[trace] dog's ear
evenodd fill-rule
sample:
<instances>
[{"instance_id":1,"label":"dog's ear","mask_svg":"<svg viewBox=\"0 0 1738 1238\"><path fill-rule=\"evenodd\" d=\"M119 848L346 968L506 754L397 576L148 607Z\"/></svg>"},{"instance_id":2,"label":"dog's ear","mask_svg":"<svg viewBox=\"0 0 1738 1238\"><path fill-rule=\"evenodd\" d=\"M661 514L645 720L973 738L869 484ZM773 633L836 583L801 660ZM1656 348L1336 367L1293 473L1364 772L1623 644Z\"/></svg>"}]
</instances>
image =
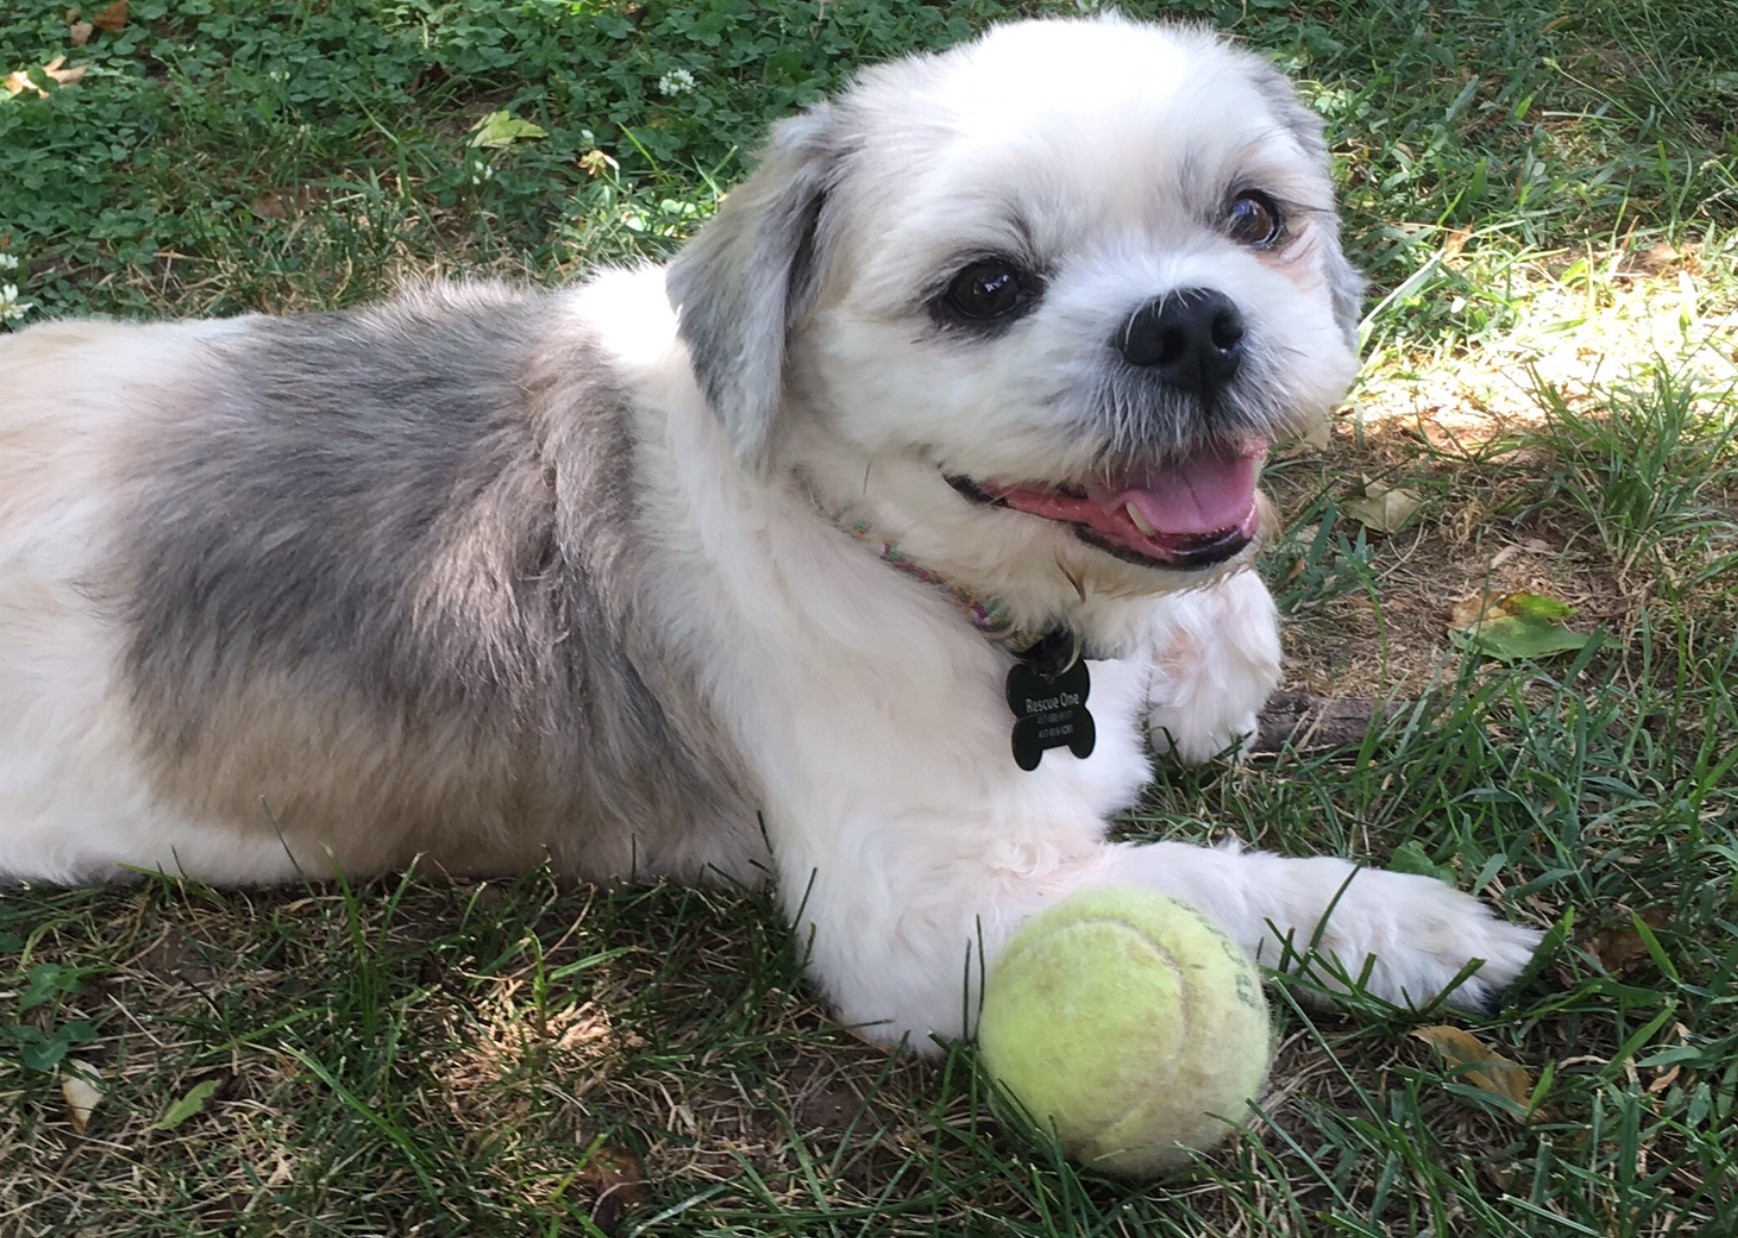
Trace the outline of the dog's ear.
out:
<instances>
[{"instance_id":1,"label":"dog's ear","mask_svg":"<svg viewBox=\"0 0 1738 1238\"><path fill-rule=\"evenodd\" d=\"M1292 81L1275 66L1257 56L1245 53L1248 72L1277 118L1310 157L1317 161L1326 176L1332 173L1322 117L1300 99ZM1337 211L1329 211L1322 220L1324 266L1337 323L1355 352L1362 301L1367 282L1344 257L1340 239L1340 223Z\"/></svg>"},{"instance_id":2,"label":"dog's ear","mask_svg":"<svg viewBox=\"0 0 1738 1238\"><path fill-rule=\"evenodd\" d=\"M821 105L775 126L756 172L727 195L714 219L673 259L666 277L666 291L679 316L679 329L701 387L726 428L739 459L751 469L764 466L783 393L787 334L805 312L819 281L821 212L838 163L833 110Z\"/></svg>"}]
</instances>

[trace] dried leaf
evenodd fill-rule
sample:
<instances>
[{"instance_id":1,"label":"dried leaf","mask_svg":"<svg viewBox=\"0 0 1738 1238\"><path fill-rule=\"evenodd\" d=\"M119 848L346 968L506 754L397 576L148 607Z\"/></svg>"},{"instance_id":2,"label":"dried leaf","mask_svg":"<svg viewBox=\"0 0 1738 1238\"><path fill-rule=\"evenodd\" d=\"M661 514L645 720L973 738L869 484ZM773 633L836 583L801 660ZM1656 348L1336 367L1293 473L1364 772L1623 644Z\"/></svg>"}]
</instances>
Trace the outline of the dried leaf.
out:
<instances>
[{"instance_id":1,"label":"dried leaf","mask_svg":"<svg viewBox=\"0 0 1738 1238\"><path fill-rule=\"evenodd\" d=\"M87 1064L68 1058L64 1064L60 1088L68 1109L69 1118L76 1133L83 1135L86 1131L93 1111L104 1095L99 1085L101 1077L98 1071Z\"/></svg>"},{"instance_id":2,"label":"dried leaf","mask_svg":"<svg viewBox=\"0 0 1738 1238\"><path fill-rule=\"evenodd\" d=\"M1450 627L1458 643L1485 656L1508 662L1579 650L1588 643L1589 635L1568 630L1561 621L1573 612L1573 608L1559 600L1542 595L1526 593L1511 593L1480 598L1475 608L1462 601L1451 610Z\"/></svg>"},{"instance_id":3,"label":"dried leaf","mask_svg":"<svg viewBox=\"0 0 1738 1238\"><path fill-rule=\"evenodd\" d=\"M547 136L547 131L534 123L514 117L508 110L503 109L484 116L473 128L470 143L471 147L505 148L521 141L537 140Z\"/></svg>"},{"instance_id":4,"label":"dried leaf","mask_svg":"<svg viewBox=\"0 0 1738 1238\"><path fill-rule=\"evenodd\" d=\"M329 198L329 192L326 188L317 186L284 186L269 188L254 198L250 205L252 212L261 219L284 220L307 213Z\"/></svg>"},{"instance_id":5,"label":"dried leaf","mask_svg":"<svg viewBox=\"0 0 1738 1238\"><path fill-rule=\"evenodd\" d=\"M1524 554L1545 555L1553 553L1552 548L1546 543L1534 537L1505 547L1497 552L1490 561L1490 567L1494 569L1503 565Z\"/></svg>"},{"instance_id":6,"label":"dried leaf","mask_svg":"<svg viewBox=\"0 0 1738 1238\"><path fill-rule=\"evenodd\" d=\"M1487 595L1479 594L1456 600L1451 606L1447 618L1447 628L1452 631L1466 629L1475 626L1491 599Z\"/></svg>"},{"instance_id":7,"label":"dried leaf","mask_svg":"<svg viewBox=\"0 0 1738 1238\"><path fill-rule=\"evenodd\" d=\"M60 55L37 70L13 72L4 79L4 87L9 94L16 96L27 90L35 90L39 97L46 98L48 93L36 78L49 79L62 86L69 86L80 80L88 69L88 65L64 67L66 57Z\"/></svg>"},{"instance_id":8,"label":"dried leaf","mask_svg":"<svg viewBox=\"0 0 1738 1238\"><path fill-rule=\"evenodd\" d=\"M1534 1086L1531 1076L1523 1067L1494 1050L1463 1029L1447 1025L1438 1025L1415 1030L1413 1035L1434 1047L1455 1071L1457 1075L1480 1089L1512 1101L1526 1116L1531 1116L1530 1104Z\"/></svg>"},{"instance_id":9,"label":"dried leaf","mask_svg":"<svg viewBox=\"0 0 1738 1238\"><path fill-rule=\"evenodd\" d=\"M94 25L111 34L118 34L126 26L129 16L129 0L116 0L91 19Z\"/></svg>"},{"instance_id":10,"label":"dried leaf","mask_svg":"<svg viewBox=\"0 0 1738 1238\"><path fill-rule=\"evenodd\" d=\"M1612 976L1621 978L1636 970L1650 958L1650 951L1633 918L1629 923L1602 930L1592 935L1585 944L1585 948ZM1656 908L1640 913L1639 920L1650 929L1660 929L1670 922L1670 912Z\"/></svg>"},{"instance_id":11,"label":"dried leaf","mask_svg":"<svg viewBox=\"0 0 1738 1238\"><path fill-rule=\"evenodd\" d=\"M69 30L69 39L72 45L76 47L82 46L89 41L94 32L94 24L83 20L70 23Z\"/></svg>"},{"instance_id":12,"label":"dried leaf","mask_svg":"<svg viewBox=\"0 0 1738 1238\"><path fill-rule=\"evenodd\" d=\"M294 1166L285 1148L280 1147L275 1150L275 1164L271 1174L265 1179L265 1187L276 1189L294 1180Z\"/></svg>"},{"instance_id":13,"label":"dried leaf","mask_svg":"<svg viewBox=\"0 0 1738 1238\"><path fill-rule=\"evenodd\" d=\"M591 1219L594 1225L606 1233L617 1233L626 1214L650 1194L640 1161L631 1153L600 1144L592 1148L575 1176L575 1182L589 1188L594 1200Z\"/></svg>"},{"instance_id":14,"label":"dried leaf","mask_svg":"<svg viewBox=\"0 0 1738 1238\"><path fill-rule=\"evenodd\" d=\"M172 1104L152 1129L159 1130L172 1130L203 1111L208 1100L218 1089L224 1081L220 1078L210 1078L195 1085L183 1097Z\"/></svg>"},{"instance_id":15,"label":"dried leaf","mask_svg":"<svg viewBox=\"0 0 1738 1238\"><path fill-rule=\"evenodd\" d=\"M1372 481L1365 483L1360 492L1349 497L1340 504L1342 512L1374 532L1385 534L1395 533L1407 524L1423 505L1422 497L1413 491Z\"/></svg>"}]
</instances>

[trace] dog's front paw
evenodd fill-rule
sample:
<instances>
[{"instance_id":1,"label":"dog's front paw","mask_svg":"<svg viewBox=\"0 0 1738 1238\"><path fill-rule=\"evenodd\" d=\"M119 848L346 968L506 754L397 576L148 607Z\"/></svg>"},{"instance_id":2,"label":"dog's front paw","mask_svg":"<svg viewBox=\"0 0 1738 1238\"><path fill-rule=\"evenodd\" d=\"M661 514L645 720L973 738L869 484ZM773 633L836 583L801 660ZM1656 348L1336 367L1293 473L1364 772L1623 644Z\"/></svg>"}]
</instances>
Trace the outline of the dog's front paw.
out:
<instances>
[{"instance_id":1,"label":"dog's front paw","mask_svg":"<svg viewBox=\"0 0 1738 1238\"><path fill-rule=\"evenodd\" d=\"M1154 658L1148 698L1148 726L1154 749L1189 763L1201 763L1229 750L1238 750L1257 733L1261 708L1282 679L1277 610L1263 582L1252 572L1240 572L1204 589L1167 598L1157 613L1153 634Z\"/></svg>"},{"instance_id":2,"label":"dog's front paw","mask_svg":"<svg viewBox=\"0 0 1738 1238\"><path fill-rule=\"evenodd\" d=\"M1327 989L1340 990L1351 984L1395 1005L1420 1007L1441 996L1452 1007L1487 1013L1526 967L1543 939L1541 931L1504 921L1480 900L1429 877L1352 867L1332 858L1292 861L1307 873L1317 897L1331 884L1324 913L1313 926L1299 922L1288 932L1277 922L1273 929L1287 939L1279 945L1283 958L1262 960L1304 974ZM1263 956L1274 942L1263 943Z\"/></svg>"},{"instance_id":3,"label":"dog's front paw","mask_svg":"<svg viewBox=\"0 0 1738 1238\"><path fill-rule=\"evenodd\" d=\"M1238 713L1210 713L1198 705L1187 707L1164 705L1151 709L1148 719L1150 737L1155 751L1188 764L1202 764L1222 754L1238 761L1245 755L1259 728L1259 714L1254 710Z\"/></svg>"}]
</instances>

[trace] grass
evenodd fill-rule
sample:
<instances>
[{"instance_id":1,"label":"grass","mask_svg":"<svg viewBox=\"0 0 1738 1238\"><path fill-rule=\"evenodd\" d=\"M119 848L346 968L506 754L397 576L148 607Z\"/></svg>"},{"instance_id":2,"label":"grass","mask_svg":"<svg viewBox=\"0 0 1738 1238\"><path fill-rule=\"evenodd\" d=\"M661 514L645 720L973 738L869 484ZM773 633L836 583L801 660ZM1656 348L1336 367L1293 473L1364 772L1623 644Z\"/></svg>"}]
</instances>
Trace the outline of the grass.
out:
<instances>
[{"instance_id":1,"label":"grass","mask_svg":"<svg viewBox=\"0 0 1738 1238\"><path fill-rule=\"evenodd\" d=\"M1362 748L1166 773L1128 833L1209 841L1230 833L1286 852L1332 851L1439 872L1555 935L1532 973L1492 1019L1450 1020L1352 997L1328 1014L1300 1002L1309 980L1274 982L1280 1051L1255 1129L1178 1182L1136 1190L1082 1173L1010 1135L967 1048L930 1063L883 1057L829 1023L764 892L561 888L544 877L462 886L416 874L371 884L233 893L154 878L125 889L0 892L0 1234L1455 1235L1738 1235L1738 355L1738 35L1722 0L1370 1L1340 6L1199 0L1171 7L1228 27L1296 72L1334 134L1351 252L1372 276L1365 377L1328 443L1298 448L1272 475L1290 526L1266 563L1288 617L1293 687L1394 703ZM767 121L819 96L859 62L953 41L990 18L1059 4L677 0L669 4L468 0L134 0L125 23L74 47L65 4L24 0L0 16L0 76L67 57L84 79L0 99L0 245L17 325L54 313L211 313L349 305L416 274L480 270L554 282L598 262L664 255L708 213ZM1445 618L1457 601L1514 591L1562 598L1592 641L1578 653L1508 665L1459 652ZM1519 1097L1490 1089L1414 1033L1449 1021L1521 1068ZM1419 507L1398 529L1360 524L1355 496L1368 482L1405 489ZM471 145L475 125L501 110L544 131L497 147ZM99 1071L102 1099L79 1133L62 1086Z\"/></svg>"}]
</instances>

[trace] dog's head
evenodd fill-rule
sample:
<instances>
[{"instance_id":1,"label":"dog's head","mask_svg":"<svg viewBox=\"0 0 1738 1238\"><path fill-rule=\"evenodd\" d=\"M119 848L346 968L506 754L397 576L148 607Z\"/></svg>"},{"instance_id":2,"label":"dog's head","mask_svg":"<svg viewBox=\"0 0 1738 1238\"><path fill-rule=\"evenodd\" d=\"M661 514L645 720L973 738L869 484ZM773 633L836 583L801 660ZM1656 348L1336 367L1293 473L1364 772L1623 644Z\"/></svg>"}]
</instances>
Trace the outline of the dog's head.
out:
<instances>
[{"instance_id":1,"label":"dog's head","mask_svg":"<svg viewBox=\"0 0 1738 1238\"><path fill-rule=\"evenodd\" d=\"M1355 373L1354 336L1361 282L1342 256L1320 122L1272 66L1199 30L1099 19L1006 25L955 51L868 69L840 98L777 126L758 171L728 197L715 220L672 264L668 285L697 376L748 468L813 465L786 452L838 452L885 490L903 541L916 525L1018 557L1134 592L1240 557L1256 531L1256 473L1269 444L1325 415ZM983 556L955 555L939 553L970 574Z\"/></svg>"}]
</instances>

